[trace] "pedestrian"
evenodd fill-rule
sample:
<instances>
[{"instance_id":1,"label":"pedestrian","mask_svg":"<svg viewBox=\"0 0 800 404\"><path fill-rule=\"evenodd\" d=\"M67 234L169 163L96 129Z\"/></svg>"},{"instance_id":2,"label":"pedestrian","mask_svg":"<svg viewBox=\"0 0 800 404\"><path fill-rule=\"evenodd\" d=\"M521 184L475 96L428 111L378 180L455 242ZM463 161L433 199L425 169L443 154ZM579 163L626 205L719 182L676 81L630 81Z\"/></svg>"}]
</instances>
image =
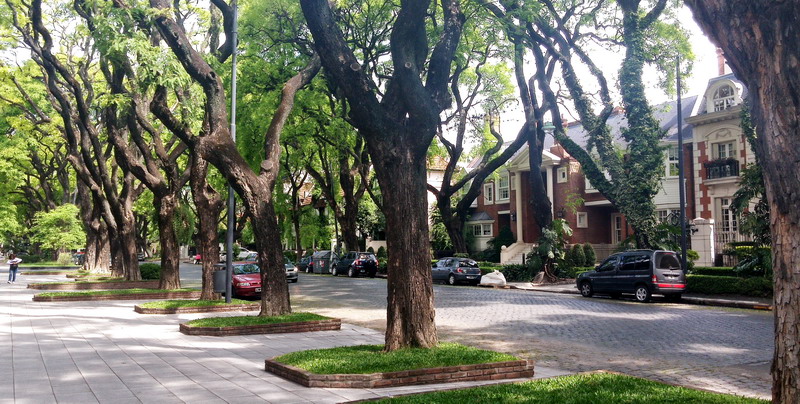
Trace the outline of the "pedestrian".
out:
<instances>
[{"instance_id":1,"label":"pedestrian","mask_svg":"<svg viewBox=\"0 0 800 404\"><path fill-rule=\"evenodd\" d=\"M9 260L6 262L9 266L9 275L7 283L11 284L15 283L18 268L18 264L22 262L22 259L16 257L16 255L12 253L13 254L9 254Z\"/></svg>"}]
</instances>

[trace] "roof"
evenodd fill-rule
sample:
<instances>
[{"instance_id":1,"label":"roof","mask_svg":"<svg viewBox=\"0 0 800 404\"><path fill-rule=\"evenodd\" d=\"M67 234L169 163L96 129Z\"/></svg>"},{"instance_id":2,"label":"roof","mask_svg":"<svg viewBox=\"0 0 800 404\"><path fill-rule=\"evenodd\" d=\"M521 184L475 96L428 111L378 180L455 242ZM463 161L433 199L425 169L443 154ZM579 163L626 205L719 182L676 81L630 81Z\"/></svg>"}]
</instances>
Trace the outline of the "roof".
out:
<instances>
[{"instance_id":1,"label":"roof","mask_svg":"<svg viewBox=\"0 0 800 404\"><path fill-rule=\"evenodd\" d=\"M468 221L469 222L488 221L492 221L494 220L490 215L485 212L481 211L472 214Z\"/></svg>"}]
</instances>

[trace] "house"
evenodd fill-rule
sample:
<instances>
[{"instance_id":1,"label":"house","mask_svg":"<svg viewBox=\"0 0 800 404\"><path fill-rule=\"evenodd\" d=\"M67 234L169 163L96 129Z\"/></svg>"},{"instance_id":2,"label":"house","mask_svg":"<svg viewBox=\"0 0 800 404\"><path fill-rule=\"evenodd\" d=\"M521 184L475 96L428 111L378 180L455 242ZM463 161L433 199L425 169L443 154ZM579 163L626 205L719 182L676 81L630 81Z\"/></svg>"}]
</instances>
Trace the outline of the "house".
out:
<instances>
[{"instance_id":1,"label":"house","mask_svg":"<svg viewBox=\"0 0 800 404\"><path fill-rule=\"evenodd\" d=\"M673 101L654 107L654 113L666 135L662 143L666 148L664 155L664 175L659 191L654 200L659 221L674 220L679 214L679 153L683 153L687 219L693 219L698 230L692 237L692 247L701 254L700 265L711 265L719 260L724 243L745 239L738 231L737 219L730 211L730 201L738 186L740 167L753 163L754 158L739 126L742 100L745 95L745 87L730 73L710 80L703 96L691 96L682 99L682 130L678 134L677 103ZM541 171L536 175L542 175L551 201L553 217L566 219L574 231L570 243L592 243L599 260L610 255L622 241L631 236L632 232L625 219L583 176L580 164L549 136L542 158ZM499 171L495 179L485 183L467 225L474 238L473 248L480 251L504 227L509 227L518 241L501 252L501 263L521 263L525 254L533 248L539 237L530 202L528 150L525 146ZM616 110L607 121L616 139L627 121L621 110ZM586 143L582 126L576 122L567 125L567 135L582 146ZM683 137L684 149L678 150L678 136Z\"/></svg>"}]
</instances>

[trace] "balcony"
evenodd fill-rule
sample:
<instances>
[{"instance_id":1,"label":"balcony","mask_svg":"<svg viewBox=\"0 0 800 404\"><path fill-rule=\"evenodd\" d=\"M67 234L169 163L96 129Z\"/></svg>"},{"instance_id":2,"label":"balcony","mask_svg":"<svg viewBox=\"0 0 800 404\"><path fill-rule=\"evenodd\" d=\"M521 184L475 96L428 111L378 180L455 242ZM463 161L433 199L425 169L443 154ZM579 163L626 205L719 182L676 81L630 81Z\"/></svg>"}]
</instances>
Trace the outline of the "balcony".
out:
<instances>
[{"instance_id":1,"label":"balcony","mask_svg":"<svg viewBox=\"0 0 800 404\"><path fill-rule=\"evenodd\" d=\"M711 161L704 164L706 171L706 180L711 180L732 177L739 177L739 161L733 158L729 158L727 159L720 159Z\"/></svg>"}]
</instances>

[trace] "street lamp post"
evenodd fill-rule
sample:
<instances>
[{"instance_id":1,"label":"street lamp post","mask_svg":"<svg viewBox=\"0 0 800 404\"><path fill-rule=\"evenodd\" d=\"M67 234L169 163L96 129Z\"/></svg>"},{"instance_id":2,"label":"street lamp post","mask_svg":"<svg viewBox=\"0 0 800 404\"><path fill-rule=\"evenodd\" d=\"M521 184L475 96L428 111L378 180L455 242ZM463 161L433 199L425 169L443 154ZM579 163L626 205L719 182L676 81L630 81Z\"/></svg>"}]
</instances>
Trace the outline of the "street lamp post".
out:
<instances>
[{"instance_id":1,"label":"street lamp post","mask_svg":"<svg viewBox=\"0 0 800 404\"><path fill-rule=\"evenodd\" d=\"M226 242L226 270L225 299L226 303L231 303L232 297L232 277L233 249L234 233L236 224L235 215L235 195L233 187L229 184L228 187L228 202ZM238 19L238 0L233 0L233 22L231 42L232 49L231 98L230 130L234 145L236 141L236 127L237 65Z\"/></svg>"},{"instance_id":2,"label":"street lamp post","mask_svg":"<svg viewBox=\"0 0 800 404\"><path fill-rule=\"evenodd\" d=\"M677 102L677 118L678 140L679 191L679 203L681 230L681 264L684 271L687 271L687 253L686 204L685 186L684 171L684 159L682 129L682 113L681 90L680 56L677 56L676 60Z\"/></svg>"}]
</instances>

